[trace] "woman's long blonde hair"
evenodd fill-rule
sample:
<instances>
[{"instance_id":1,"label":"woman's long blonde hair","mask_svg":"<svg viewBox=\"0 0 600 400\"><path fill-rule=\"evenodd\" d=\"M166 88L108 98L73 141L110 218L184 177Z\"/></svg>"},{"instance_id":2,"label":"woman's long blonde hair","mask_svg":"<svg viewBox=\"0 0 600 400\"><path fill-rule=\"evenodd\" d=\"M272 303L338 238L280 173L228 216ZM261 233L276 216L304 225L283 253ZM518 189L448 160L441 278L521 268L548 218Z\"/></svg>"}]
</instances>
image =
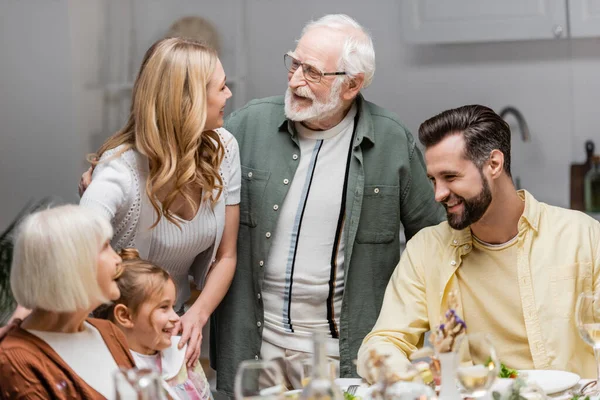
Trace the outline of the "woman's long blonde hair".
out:
<instances>
[{"instance_id":1,"label":"woman's long blonde hair","mask_svg":"<svg viewBox=\"0 0 600 400\"><path fill-rule=\"evenodd\" d=\"M192 193L197 190L202 190L202 201L210 199L213 206L223 192L223 183L219 170L224 154L224 148L216 131L204 131L207 115L207 86L215 70L218 59L215 51L196 41L180 38L167 38L156 42L146 53L133 89L131 112L126 125L103 144L91 162L96 165L104 152L125 144L119 155L130 148L134 148L149 159L149 175L146 186L146 193L158 216L151 228L156 226L162 217L179 226L171 208L177 196L181 195L192 208L195 215L200 205L193 200ZM157 194L167 189L165 199L159 204ZM217 194L212 196L216 188Z\"/></svg>"}]
</instances>

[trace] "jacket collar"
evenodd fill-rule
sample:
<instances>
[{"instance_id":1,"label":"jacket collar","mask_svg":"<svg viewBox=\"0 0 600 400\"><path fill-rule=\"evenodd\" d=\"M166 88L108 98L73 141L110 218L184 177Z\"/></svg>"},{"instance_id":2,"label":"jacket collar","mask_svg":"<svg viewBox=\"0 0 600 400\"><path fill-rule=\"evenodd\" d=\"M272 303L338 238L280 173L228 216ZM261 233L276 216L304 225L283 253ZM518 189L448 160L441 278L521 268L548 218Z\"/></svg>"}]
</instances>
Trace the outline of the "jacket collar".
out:
<instances>
[{"instance_id":1,"label":"jacket collar","mask_svg":"<svg viewBox=\"0 0 600 400\"><path fill-rule=\"evenodd\" d=\"M357 110L355 132L356 130L355 146L360 145L363 141L365 139L374 144L375 140L372 120L371 115L366 105L366 101L360 92L355 100L357 106ZM294 122L286 118L284 113L282 113L278 131L289 133L292 137L296 137L297 133L294 126Z\"/></svg>"},{"instance_id":2,"label":"jacket collar","mask_svg":"<svg viewBox=\"0 0 600 400\"><path fill-rule=\"evenodd\" d=\"M524 200L525 204L524 212L523 213L519 220L518 227L518 231L521 232L529 228L538 231L540 216L540 204L530 193L525 190L520 190L516 192L520 198ZM472 244L472 240L471 227L460 230L456 230L452 229L451 241L450 245L454 247L459 247L466 244Z\"/></svg>"}]
</instances>

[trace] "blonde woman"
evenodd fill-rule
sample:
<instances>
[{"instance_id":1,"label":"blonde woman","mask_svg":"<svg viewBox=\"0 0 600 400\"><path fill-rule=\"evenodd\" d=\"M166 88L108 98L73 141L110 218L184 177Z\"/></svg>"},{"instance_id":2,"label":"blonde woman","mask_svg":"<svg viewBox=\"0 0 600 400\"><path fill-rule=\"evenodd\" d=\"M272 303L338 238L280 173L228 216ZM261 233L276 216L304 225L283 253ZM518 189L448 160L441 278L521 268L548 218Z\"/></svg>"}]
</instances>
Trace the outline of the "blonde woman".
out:
<instances>
[{"instance_id":1,"label":"blonde woman","mask_svg":"<svg viewBox=\"0 0 600 400\"><path fill-rule=\"evenodd\" d=\"M74 205L67 205L34 213L25 219L19 228L15 243L10 279L12 292L20 305L33 311L16 327L12 328L0 342L0 399L115 399L113 375L119 367L132 368L134 363L124 336L116 326L106 320L88 319L89 313L101 304L119 299L120 291L116 282L120 269L121 259L110 246L112 228L105 218L90 210Z\"/></svg>"},{"instance_id":2,"label":"blonde woman","mask_svg":"<svg viewBox=\"0 0 600 400\"><path fill-rule=\"evenodd\" d=\"M112 242L114 249L137 248L142 258L162 267L173 277L177 288L176 310L182 314L184 304L190 297L189 275L202 290L199 297L183 315L174 333L181 333L180 349L187 344L186 361L191 368L198 362L203 327L228 290L235 271L241 177L237 142L231 134L222 128L224 107L231 94L227 86L224 70L215 52L197 42L179 38L169 38L158 41L147 51L134 86L130 118L123 129L108 139L99 149L91 182L81 199L80 205L97 209L111 222L115 232Z\"/></svg>"}]
</instances>

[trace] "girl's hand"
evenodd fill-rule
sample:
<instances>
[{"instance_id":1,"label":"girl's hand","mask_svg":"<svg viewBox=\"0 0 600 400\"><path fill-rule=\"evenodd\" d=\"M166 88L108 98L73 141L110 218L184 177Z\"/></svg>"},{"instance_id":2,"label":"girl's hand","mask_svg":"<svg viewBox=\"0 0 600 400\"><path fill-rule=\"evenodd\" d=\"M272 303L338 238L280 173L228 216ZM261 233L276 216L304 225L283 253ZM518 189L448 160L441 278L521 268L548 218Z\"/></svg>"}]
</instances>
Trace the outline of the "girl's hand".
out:
<instances>
[{"instance_id":1,"label":"girl's hand","mask_svg":"<svg viewBox=\"0 0 600 400\"><path fill-rule=\"evenodd\" d=\"M181 332L181 338L178 347L180 349L187 344L185 359L187 367L193 367L198 364L201 351L202 335L203 328L206 323L208 318L203 316L202 313L197 311L192 307L182 316L179 322L179 326L174 331L176 334Z\"/></svg>"}]
</instances>

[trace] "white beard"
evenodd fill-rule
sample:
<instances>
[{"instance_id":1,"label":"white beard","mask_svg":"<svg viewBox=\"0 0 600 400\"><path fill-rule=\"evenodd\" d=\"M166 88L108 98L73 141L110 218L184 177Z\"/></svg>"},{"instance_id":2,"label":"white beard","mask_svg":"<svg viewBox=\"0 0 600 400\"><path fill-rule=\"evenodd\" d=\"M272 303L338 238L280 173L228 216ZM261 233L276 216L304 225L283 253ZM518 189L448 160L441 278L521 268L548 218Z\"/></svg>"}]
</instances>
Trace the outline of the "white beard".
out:
<instances>
[{"instance_id":1,"label":"white beard","mask_svg":"<svg viewBox=\"0 0 600 400\"><path fill-rule=\"evenodd\" d=\"M343 80L336 80L333 85L330 92L329 97L325 102L319 101L307 85L300 87L294 91L288 86L285 96L285 114L288 119L298 122L317 122L328 118L335 114L342 106L342 101L340 94ZM293 97L293 94L312 100L312 104L308 107L300 105Z\"/></svg>"}]
</instances>

